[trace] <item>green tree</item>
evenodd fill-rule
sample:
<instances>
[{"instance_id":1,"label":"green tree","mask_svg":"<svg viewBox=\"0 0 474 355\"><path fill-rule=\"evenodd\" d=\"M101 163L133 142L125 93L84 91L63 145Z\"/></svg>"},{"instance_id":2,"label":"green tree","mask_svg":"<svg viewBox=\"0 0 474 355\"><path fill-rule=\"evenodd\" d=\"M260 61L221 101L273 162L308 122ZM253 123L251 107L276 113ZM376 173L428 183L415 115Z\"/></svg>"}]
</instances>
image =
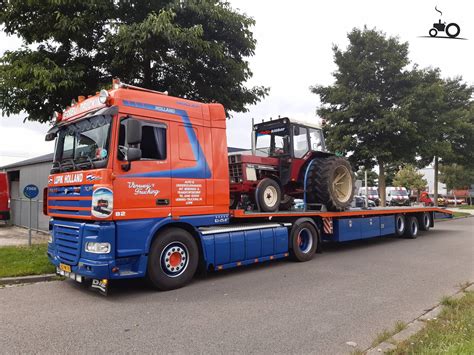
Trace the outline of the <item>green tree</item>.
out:
<instances>
[{"instance_id":1,"label":"green tree","mask_svg":"<svg viewBox=\"0 0 474 355\"><path fill-rule=\"evenodd\" d=\"M378 177L377 173L376 172L372 170L368 170L367 172L367 176L368 186L372 187L377 185ZM365 169L361 169L356 172L356 179L362 181L362 186L365 186Z\"/></svg>"},{"instance_id":2,"label":"green tree","mask_svg":"<svg viewBox=\"0 0 474 355\"><path fill-rule=\"evenodd\" d=\"M381 204L385 204L386 169L388 165L415 161L416 146L410 143L416 139L417 132L414 123L410 121L403 104L405 98L412 89L413 84L406 68L409 63L408 54L408 43L401 43L397 38L389 37L377 30L364 28L363 30L355 29L348 34L349 45L344 51L337 46L333 47L335 61L337 68L334 74L335 84L328 86L315 86L311 88L312 92L319 95L322 104L317 113L327 121L325 127L328 145L331 149L351 154L349 158L355 166L362 165L369 168L377 165L379 169L379 191L381 198Z\"/></svg>"},{"instance_id":3,"label":"green tree","mask_svg":"<svg viewBox=\"0 0 474 355\"><path fill-rule=\"evenodd\" d=\"M455 163L448 165L440 165L440 181L446 184L447 190L449 191L453 189L465 189L470 187L470 185L474 184L474 169L470 168Z\"/></svg>"},{"instance_id":4,"label":"green tree","mask_svg":"<svg viewBox=\"0 0 474 355\"><path fill-rule=\"evenodd\" d=\"M53 0L44 1L36 0L26 1L12 0L4 3L0 10L0 23L7 34L17 35L23 39L23 47L15 51L7 51L0 60L0 108L5 115L27 111L27 119L45 122L49 120L53 111L64 109L73 98L96 91L111 83L111 78L120 77L122 81L156 90L167 91L172 95L208 102L216 101L222 103L228 111L246 112L246 106L257 102L268 93L268 89L260 86L247 88L243 84L253 75L246 59L254 54L256 42L250 28L255 24L253 19L233 9L227 2L218 0L144 0L112 1L108 0L88 1Z\"/></svg>"},{"instance_id":5,"label":"green tree","mask_svg":"<svg viewBox=\"0 0 474 355\"><path fill-rule=\"evenodd\" d=\"M426 179L424 179L423 174L419 173L413 165L409 164L399 170L395 175L393 182L394 186L398 186L405 187L411 191L416 190L417 192L417 199L419 196L421 191L425 189L427 185Z\"/></svg>"},{"instance_id":6,"label":"green tree","mask_svg":"<svg viewBox=\"0 0 474 355\"><path fill-rule=\"evenodd\" d=\"M405 105L411 121L416 125L417 131L421 132L419 138L412 144L417 146L417 154L422 159L418 162L425 165L434 161L435 179L435 201L437 201L437 194L439 163L440 159L444 164L457 163L474 166L474 106L472 101L473 87L462 81L460 77L448 79L441 79L439 69L429 69L427 70L414 70L411 74L417 84L410 95L406 97Z\"/></svg>"}]
</instances>

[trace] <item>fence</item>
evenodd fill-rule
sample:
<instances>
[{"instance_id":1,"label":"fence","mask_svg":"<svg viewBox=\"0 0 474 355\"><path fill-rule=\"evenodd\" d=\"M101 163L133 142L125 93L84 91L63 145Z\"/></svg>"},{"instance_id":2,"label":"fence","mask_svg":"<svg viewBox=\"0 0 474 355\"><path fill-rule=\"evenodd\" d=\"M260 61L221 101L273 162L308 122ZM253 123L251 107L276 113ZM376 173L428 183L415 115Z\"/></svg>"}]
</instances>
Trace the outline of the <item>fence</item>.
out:
<instances>
[{"instance_id":1,"label":"fence","mask_svg":"<svg viewBox=\"0 0 474 355\"><path fill-rule=\"evenodd\" d=\"M30 200L25 198L11 198L11 223L15 225L28 228L30 223L30 212L31 214L31 229L35 231L39 231L46 232L49 230L49 217L43 214L43 200L38 199L34 199Z\"/></svg>"}]
</instances>

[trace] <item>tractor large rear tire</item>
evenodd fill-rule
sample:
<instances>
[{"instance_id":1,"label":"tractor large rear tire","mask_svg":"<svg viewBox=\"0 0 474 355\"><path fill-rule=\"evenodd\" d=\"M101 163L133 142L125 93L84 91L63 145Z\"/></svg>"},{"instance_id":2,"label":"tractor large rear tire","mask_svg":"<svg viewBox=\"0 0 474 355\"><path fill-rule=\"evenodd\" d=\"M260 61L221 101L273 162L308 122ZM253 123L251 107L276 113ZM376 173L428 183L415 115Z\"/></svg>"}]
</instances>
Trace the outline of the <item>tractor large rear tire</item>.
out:
<instances>
[{"instance_id":1,"label":"tractor large rear tire","mask_svg":"<svg viewBox=\"0 0 474 355\"><path fill-rule=\"evenodd\" d=\"M343 211L351 204L354 194L354 175L350 163L345 159L340 157L333 156L325 158L316 158L312 164L308 173L307 188L307 203L318 203L326 205L327 209L331 211Z\"/></svg>"}]
</instances>

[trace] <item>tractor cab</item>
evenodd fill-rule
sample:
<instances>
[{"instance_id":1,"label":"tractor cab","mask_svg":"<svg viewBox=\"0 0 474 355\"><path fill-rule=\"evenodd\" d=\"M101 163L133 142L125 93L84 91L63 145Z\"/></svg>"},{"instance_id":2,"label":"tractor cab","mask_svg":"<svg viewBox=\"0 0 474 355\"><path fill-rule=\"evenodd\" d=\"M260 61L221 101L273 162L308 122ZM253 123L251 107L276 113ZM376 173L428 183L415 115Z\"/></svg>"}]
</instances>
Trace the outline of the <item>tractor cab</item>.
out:
<instances>
[{"instance_id":1,"label":"tractor cab","mask_svg":"<svg viewBox=\"0 0 474 355\"><path fill-rule=\"evenodd\" d=\"M293 119L285 118L265 122L254 125L255 156L274 157L278 158L283 157L302 159L309 151L326 151L323 134L321 127L310 123L299 122Z\"/></svg>"}]
</instances>

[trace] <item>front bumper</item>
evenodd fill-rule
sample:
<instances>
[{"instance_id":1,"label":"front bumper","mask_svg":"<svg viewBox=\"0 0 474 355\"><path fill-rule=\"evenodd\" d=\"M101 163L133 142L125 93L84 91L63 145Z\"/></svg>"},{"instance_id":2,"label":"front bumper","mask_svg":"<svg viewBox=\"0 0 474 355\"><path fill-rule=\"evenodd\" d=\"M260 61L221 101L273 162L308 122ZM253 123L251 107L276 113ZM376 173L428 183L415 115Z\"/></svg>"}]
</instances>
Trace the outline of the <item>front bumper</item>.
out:
<instances>
[{"instance_id":1,"label":"front bumper","mask_svg":"<svg viewBox=\"0 0 474 355\"><path fill-rule=\"evenodd\" d=\"M53 219L50 223L50 228L52 236L52 243L49 243L47 253L50 262L56 266L58 273L61 271L61 265L66 277L74 278L79 281L76 276L87 279L119 279L141 277L145 275L147 259L145 255L141 255L118 258L116 255L116 227L114 222L75 222ZM85 246L87 242L108 242L111 246L110 252L106 254L96 254L85 251Z\"/></svg>"}]
</instances>

